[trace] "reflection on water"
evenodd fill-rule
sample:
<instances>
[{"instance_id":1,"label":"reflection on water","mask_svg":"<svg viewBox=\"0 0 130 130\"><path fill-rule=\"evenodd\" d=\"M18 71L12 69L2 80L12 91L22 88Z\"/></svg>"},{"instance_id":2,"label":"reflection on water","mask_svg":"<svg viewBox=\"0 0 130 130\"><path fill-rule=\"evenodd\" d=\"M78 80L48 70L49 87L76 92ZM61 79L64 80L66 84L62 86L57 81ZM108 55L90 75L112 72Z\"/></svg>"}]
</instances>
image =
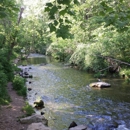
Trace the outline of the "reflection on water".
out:
<instances>
[{"instance_id":1,"label":"reflection on water","mask_svg":"<svg viewBox=\"0 0 130 130\"><path fill-rule=\"evenodd\" d=\"M31 65L32 69L30 72L34 78L28 80L32 80L32 84L27 84L28 87L32 87L34 89L28 93L28 99L31 104L38 98L42 98L45 103L45 116L49 121L49 126L54 130L66 130L71 122L74 121L78 124L86 124L94 130L118 130L123 127L130 128L130 112L129 114L130 108L130 86L121 79L101 79L111 84L112 88L101 89L91 88L85 87L90 83L96 81L91 74L84 72L72 69L64 66L60 63L49 62L49 64L44 65L40 66L39 64L50 60L35 58L33 61L37 61L37 65ZM32 64L32 61L27 63Z\"/></svg>"},{"instance_id":2,"label":"reflection on water","mask_svg":"<svg viewBox=\"0 0 130 130\"><path fill-rule=\"evenodd\" d=\"M17 64L21 65L19 64L25 65L29 65L33 63L33 64L46 63L46 59L42 57L34 58L31 57L26 60L21 61Z\"/></svg>"}]
</instances>

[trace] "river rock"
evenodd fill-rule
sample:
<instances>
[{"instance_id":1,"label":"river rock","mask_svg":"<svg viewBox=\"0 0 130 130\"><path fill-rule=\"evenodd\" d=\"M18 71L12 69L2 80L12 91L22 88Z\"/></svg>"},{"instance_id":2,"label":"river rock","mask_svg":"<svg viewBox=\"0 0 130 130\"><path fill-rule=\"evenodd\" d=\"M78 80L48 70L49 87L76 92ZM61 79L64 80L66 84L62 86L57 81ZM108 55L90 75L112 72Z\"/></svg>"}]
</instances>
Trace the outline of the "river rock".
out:
<instances>
[{"instance_id":1,"label":"river rock","mask_svg":"<svg viewBox=\"0 0 130 130\"><path fill-rule=\"evenodd\" d=\"M24 124L28 124L41 122L45 125L49 124L48 123L48 122L47 118L46 120L44 116L36 114L34 114L34 115L23 118L20 119L20 122Z\"/></svg>"},{"instance_id":2,"label":"river rock","mask_svg":"<svg viewBox=\"0 0 130 130\"><path fill-rule=\"evenodd\" d=\"M28 78L33 78L33 76L31 75L29 75Z\"/></svg>"},{"instance_id":3,"label":"river rock","mask_svg":"<svg viewBox=\"0 0 130 130\"><path fill-rule=\"evenodd\" d=\"M44 103L41 99L40 101L35 102L37 101L34 102L35 106L35 108L40 109L45 108Z\"/></svg>"},{"instance_id":4,"label":"river rock","mask_svg":"<svg viewBox=\"0 0 130 130\"><path fill-rule=\"evenodd\" d=\"M112 86L108 83L104 82L95 82L88 85L91 87L95 87L102 88L106 88Z\"/></svg>"},{"instance_id":5,"label":"river rock","mask_svg":"<svg viewBox=\"0 0 130 130\"><path fill-rule=\"evenodd\" d=\"M73 127L68 130L88 130L87 127L88 126L83 125L80 125Z\"/></svg>"},{"instance_id":6,"label":"river rock","mask_svg":"<svg viewBox=\"0 0 130 130\"><path fill-rule=\"evenodd\" d=\"M73 121L68 128L70 129L71 128L77 126L77 124Z\"/></svg>"},{"instance_id":7,"label":"river rock","mask_svg":"<svg viewBox=\"0 0 130 130\"><path fill-rule=\"evenodd\" d=\"M51 130L51 128L47 127L41 123L32 123L32 124L28 126L27 130Z\"/></svg>"},{"instance_id":8,"label":"river rock","mask_svg":"<svg viewBox=\"0 0 130 130\"><path fill-rule=\"evenodd\" d=\"M31 91L32 89L33 88L28 88L28 91Z\"/></svg>"}]
</instances>

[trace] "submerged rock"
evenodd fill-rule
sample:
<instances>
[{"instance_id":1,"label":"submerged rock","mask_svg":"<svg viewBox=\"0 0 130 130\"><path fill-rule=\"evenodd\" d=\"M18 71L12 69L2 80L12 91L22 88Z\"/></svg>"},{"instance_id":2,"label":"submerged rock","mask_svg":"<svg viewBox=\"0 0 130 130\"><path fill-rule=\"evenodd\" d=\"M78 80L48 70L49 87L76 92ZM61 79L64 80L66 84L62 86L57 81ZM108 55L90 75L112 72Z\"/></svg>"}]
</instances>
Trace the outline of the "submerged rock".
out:
<instances>
[{"instance_id":1,"label":"submerged rock","mask_svg":"<svg viewBox=\"0 0 130 130\"><path fill-rule=\"evenodd\" d=\"M45 108L44 103L41 99L40 101L34 102L35 106L35 108L40 109Z\"/></svg>"},{"instance_id":2,"label":"submerged rock","mask_svg":"<svg viewBox=\"0 0 130 130\"><path fill-rule=\"evenodd\" d=\"M108 83L104 82L95 82L88 85L91 87L95 87L102 88L106 88L112 86Z\"/></svg>"}]
</instances>

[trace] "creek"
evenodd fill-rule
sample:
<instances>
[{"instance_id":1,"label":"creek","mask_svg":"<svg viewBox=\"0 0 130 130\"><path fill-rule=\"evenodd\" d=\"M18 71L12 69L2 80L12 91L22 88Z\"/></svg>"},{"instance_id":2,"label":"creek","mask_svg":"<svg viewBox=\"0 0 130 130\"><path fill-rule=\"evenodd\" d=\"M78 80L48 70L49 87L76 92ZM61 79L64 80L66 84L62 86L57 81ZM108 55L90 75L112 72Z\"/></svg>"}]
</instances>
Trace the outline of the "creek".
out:
<instances>
[{"instance_id":1,"label":"creek","mask_svg":"<svg viewBox=\"0 0 130 130\"><path fill-rule=\"evenodd\" d=\"M104 78L101 80L111 84L111 88L100 89L87 87L88 84L97 81L93 76L93 75L83 71L81 71L65 66L61 63L59 63L47 57L43 56L35 55L31 55L28 60L18 64L28 64L26 65L32 68L28 72L33 75L33 78L27 80L32 82L30 85L27 81L27 87L33 88L28 93L28 102L33 105L33 102L39 99L43 100L45 104L45 108L41 111L45 111L45 118L48 119L48 126L52 128L52 130L68 130L68 127L73 120L78 124L85 124L93 130L130 130L130 84L126 83L124 79L109 77L111 78ZM40 63L47 63L45 65Z\"/></svg>"}]
</instances>

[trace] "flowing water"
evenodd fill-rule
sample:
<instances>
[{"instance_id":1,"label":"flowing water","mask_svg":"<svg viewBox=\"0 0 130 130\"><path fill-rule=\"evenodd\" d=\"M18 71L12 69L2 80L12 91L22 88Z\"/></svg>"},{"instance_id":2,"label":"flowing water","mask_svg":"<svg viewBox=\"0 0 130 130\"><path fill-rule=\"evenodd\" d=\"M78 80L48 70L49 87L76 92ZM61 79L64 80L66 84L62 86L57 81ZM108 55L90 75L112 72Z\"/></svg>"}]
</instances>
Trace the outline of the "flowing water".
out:
<instances>
[{"instance_id":1,"label":"flowing water","mask_svg":"<svg viewBox=\"0 0 130 130\"><path fill-rule=\"evenodd\" d=\"M102 80L111 84L111 88L99 89L87 87L88 84L96 81L92 74L88 74L88 73L67 67L60 63L50 61L50 59L43 57L37 58L29 58L26 64L32 68L28 72L33 75L33 79L28 79L28 81L33 81L30 85L27 81L27 87L31 87L33 90L28 92L28 100L32 106L34 101L42 98L45 104L45 108L42 111L46 112L44 116L49 120L48 125L54 130L67 130L71 122L74 121L78 124L85 124L93 130L130 130L130 85L125 82L124 79L112 78L106 79L102 79ZM40 63L48 63L45 65ZM41 111L36 111L39 112Z\"/></svg>"}]
</instances>

